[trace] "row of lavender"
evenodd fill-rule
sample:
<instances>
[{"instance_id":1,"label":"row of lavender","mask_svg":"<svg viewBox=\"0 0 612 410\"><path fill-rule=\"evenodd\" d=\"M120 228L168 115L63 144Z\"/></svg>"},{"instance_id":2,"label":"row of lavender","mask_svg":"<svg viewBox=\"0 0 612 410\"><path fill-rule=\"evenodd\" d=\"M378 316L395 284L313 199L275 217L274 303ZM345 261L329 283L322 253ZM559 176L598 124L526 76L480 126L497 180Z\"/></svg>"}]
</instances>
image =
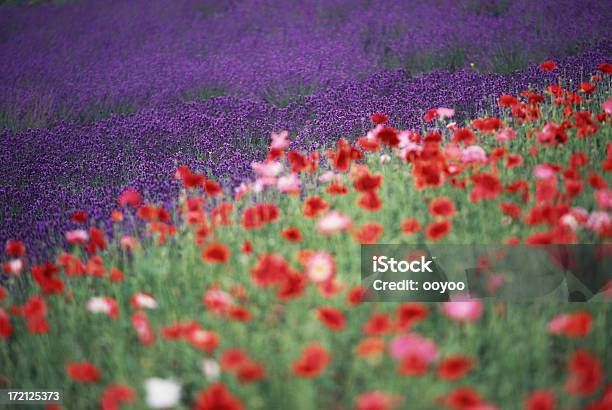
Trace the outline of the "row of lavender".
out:
<instances>
[{"instance_id":1,"label":"row of lavender","mask_svg":"<svg viewBox=\"0 0 612 410\"><path fill-rule=\"evenodd\" d=\"M410 71L427 71L434 67L455 68L468 67L471 62L480 70L507 70L547 58L572 53L594 39L610 38L610 5L600 1L545 0L537 2L529 0L442 0L438 1L364 0L309 0L297 2L280 2L272 0L222 1L176 0L147 0L121 1L92 0L56 4L52 2L34 7L0 6L0 128L44 127L58 119L89 120L106 116L111 112L131 111L163 101L221 94L245 96L266 100L282 106L299 95L351 80L363 79L383 68L404 68Z\"/></svg>"},{"instance_id":2,"label":"row of lavender","mask_svg":"<svg viewBox=\"0 0 612 410\"><path fill-rule=\"evenodd\" d=\"M321 147L341 137L359 136L372 112L384 112L394 119L397 126L420 129L424 109L445 106L456 108L458 119L468 114L492 108L490 101L503 93L515 94L531 85L538 87L559 77L576 82L586 80L599 64L611 60L612 42L608 41L578 56L558 60L559 68L549 74L533 67L509 77L492 74L481 74L471 70L437 71L412 79L401 70L381 72L359 81L346 81L282 108L254 99L231 97L219 97L203 101L165 103L129 116L117 116L89 125L59 124L49 129L30 130L16 133L5 130L0 137L5 142L0 153L0 244L9 238L25 238L29 248L50 250L50 235L60 233L69 227L69 213L84 208L95 221L106 221L120 192L127 187L135 188L149 198L168 201L175 196L179 184L173 185L170 177L178 164L185 164L223 182L228 189L250 174L250 161L261 156L269 141L269 131L282 129L299 130L292 138L296 149Z\"/></svg>"}]
</instances>

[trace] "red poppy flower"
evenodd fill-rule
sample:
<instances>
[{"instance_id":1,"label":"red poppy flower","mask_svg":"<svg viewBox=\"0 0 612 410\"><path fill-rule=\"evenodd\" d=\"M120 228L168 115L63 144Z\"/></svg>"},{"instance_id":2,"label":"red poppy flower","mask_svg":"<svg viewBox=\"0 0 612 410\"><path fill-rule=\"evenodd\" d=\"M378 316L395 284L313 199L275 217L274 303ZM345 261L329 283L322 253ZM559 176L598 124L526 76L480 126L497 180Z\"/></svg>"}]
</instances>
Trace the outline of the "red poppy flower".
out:
<instances>
[{"instance_id":1,"label":"red poppy flower","mask_svg":"<svg viewBox=\"0 0 612 410\"><path fill-rule=\"evenodd\" d=\"M477 129L482 132L490 132L494 131L498 129L503 125L501 119L494 117L489 117L481 119L476 119L472 121L472 125Z\"/></svg>"},{"instance_id":2,"label":"red poppy flower","mask_svg":"<svg viewBox=\"0 0 612 410\"><path fill-rule=\"evenodd\" d=\"M399 135L396 129L389 127L385 127L380 129L376 135L376 137L381 143L390 147L394 147L398 145L400 141L399 139Z\"/></svg>"},{"instance_id":3,"label":"red poppy flower","mask_svg":"<svg viewBox=\"0 0 612 410\"><path fill-rule=\"evenodd\" d=\"M540 64L539 67L544 71L552 71L556 69L557 69L557 65L552 61L548 60Z\"/></svg>"},{"instance_id":4,"label":"red poppy flower","mask_svg":"<svg viewBox=\"0 0 612 410\"><path fill-rule=\"evenodd\" d=\"M446 401L448 406L453 409L458 410L468 410L471 408L483 403L483 401L479 394L473 389L469 387L458 387L447 396Z\"/></svg>"},{"instance_id":5,"label":"red poppy flower","mask_svg":"<svg viewBox=\"0 0 612 410\"><path fill-rule=\"evenodd\" d=\"M357 143L364 151L371 152L376 152L380 149L380 145L378 141L373 138L362 137L358 138Z\"/></svg>"},{"instance_id":6,"label":"red poppy flower","mask_svg":"<svg viewBox=\"0 0 612 410\"><path fill-rule=\"evenodd\" d=\"M599 71L600 71L607 74L612 74L612 64L608 63L603 63L598 66Z\"/></svg>"},{"instance_id":7,"label":"red poppy flower","mask_svg":"<svg viewBox=\"0 0 612 410\"><path fill-rule=\"evenodd\" d=\"M467 146L468 145L473 145L476 141L476 136L471 129L467 128L459 128L453 133L451 137L452 141L458 143L462 143Z\"/></svg>"},{"instance_id":8,"label":"red poppy flower","mask_svg":"<svg viewBox=\"0 0 612 410\"><path fill-rule=\"evenodd\" d=\"M291 166L291 172L295 173L299 173L307 167L308 163L306 156L296 151L289 151L287 154L287 159Z\"/></svg>"},{"instance_id":9,"label":"red poppy flower","mask_svg":"<svg viewBox=\"0 0 612 410\"><path fill-rule=\"evenodd\" d=\"M341 184L335 182L331 184L326 188L326 192L330 195L343 195L348 194L348 188L345 186Z\"/></svg>"},{"instance_id":10,"label":"red poppy flower","mask_svg":"<svg viewBox=\"0 0 612 410\"><path fill-rule=\"evenodd\" d=\"M357 346L354 351L356 355L364 357L379 356L383 354L385 350L385 343L384 339L376 337L369 337L362 340Z\"/></svg>"},{"instance_id":11,"label":"red poppy flower","mask_svg":"<svg viewBox=\"0 0 612 410\"><path fill-rule=\"evenodd\" d=\"M292 365L293 372L299 377L310 378L320 375L325 369L331 360L331 357L328 351L317 342L314 342L303 349L300 357Z\"/></svg>"},{"instance_id":12,"label":"red poppy flower","mask_svg":"<svg viewBox=\"0 0 612 410\"><path fill-rule=\"evenodd\" d=\"M398 373L405 376L422 376L426 374L429 370L429 366L427 362L419 355L415 354L406 354L401 360L399 365L397 369Z\"/></svg>"},{"instance_id":13,"label":"red poppy flower","mask_svg":"<svg viewBox=\"0 0 612 410\"><path fill-rule=\"evenodd\" d=\"M346 324L346 319L343 313L337 309L332 307L322 307L317 310L317 315L319 320L326 326L332 330L336 331L340 331L344 329Z\"/></svg>"},{"instance_id":14,"label":"red poppy flower","mask_svg":"<svg viewBox=\"0 0 612 410\"><path fill-rule=\"evenodd\" d=\"M257 286L264 287L282 284L285 279L291 272L291 268L282 255L278 254L264 254L259 256L256 266L251 271L253 281Z\"/></svg>"},{"instance_id":15,"label":"red poppy flower","mask_svg":"<svg viewBox=\"0 0 612 410\"><path fill-rule=\"evenodd\" d=\"M507 156L506 164L506 168L511 168L522 165L523 161L522 155L518 154L511 154Z\"/></svg>"},{"instance_id":16,"label":"red poppy flower","mask_svg":"<svg viewBox=\"0 0 612 410\"><path fill-rule=\"evenodd\" d=\"M470 198L471 202L478 202L483 199L488 200L492 200L498 197L502 191L502 186L498 177L491 173L482 173L478 174L471 175L471 179L474 183L474 186L470 194Z\"/></svg>"},{"instance_id":17,"label":"red poppy flower","mask_svg":"<svg viewBox=\"0 0 612 410\"><path fill-rule=\"evenodd\" d=\"M235 371L239 369L243 364L247 363L250 359L248 355L241 350L233 348L234 349L227 349L221 354L220 361L221 368L225 371Z\"/></svg>"},{"instance_id":18,"label":"red poppy flower","mask_svg":"<svg viewBox=\"0 0 612 410\"><path fill-rule=\"evenodd\" d=\"M288 241L293 242L300 242L302 239L302 235L300 230L296 227L289 227L282 231L282 237Z\"/></svg>"},{"instance_id":19,"label":"red poppy flower","mask_svg":"<svg viewBox=\"0 0 612 410\"><path fill-rule=\"evenodd\" d=\"M72 213L71 218L72 222L77 223L83 223L87 222L87 218L88 218L87 212L83 211L76 211Z\"/></svg>"},{"instance_id":20,"label":"red poppy flower","mask_svg":"<svg viewBox=\"0 0 612 410\"><path fill-rule=\"evenodd\" d=\"M251 241L249 240L245 240L242 245L241 250L243 253L248 254L252 253L253 249L253 246Z\"/></svg>"},{"instance_id":21,"label":"red poppy flower","mask_svg":"<svg viewBox=\"0 0 612 410\"><path fill-rule=\"evenodd\" d=\"M586 94L592 94L595 90L595 85L591 83L587 82L584 82L579 85L579 90L585 93Z\"/></svg>"},{"instance_id":22,"label":"red poppy flower","mask_svg":"<svg viewBox=\"0 0 612 410\"><path fill-rule=\"evenodd\" d=\"M224 244L219 242L210 244L204 249L202 253L202 257L206 262L213 263L226 263L230 257L230 253L229 248Z\"/></svg>"},{"instance_id":23,"label":"red poppy flower","mask_svg":"<svg viewBox=\"0 0 612 410\"><path fill-rule=\"evenodd\" d=\"M365 289L358 285L349 290L347 294L347 301L349 304L354 306L359 304L364 301L366 294L366 293Z\"/></svg>"},{"instance_id":24,"label":"red poppy flower","mask_svg":"<svg viewBox=\"0 0 612 410\"><path fill-rule=\"evenodd\" d=\"M362 329L365 334L373 336L378 336L383 335L389 332L393 329L393 324L388 314L384 313L373 313L368 320L363 326Z\"/></svg>"},{"instance_id":25,"label":"red poppy flower","mask_svg":"<svg viewBox=\"0 0 612 410\"><path fill-rule=\"evenodd\" d=\"M387 122L389 118L388 116L382 113L374 113L371 117L371 121L372 123L377 125L379 124L383 124Z\"/></svg>"},{"instance_id":26,"label":"red poppy flower","mask_svg":"<svg viewBox=\"0 0 612 410\"><path fill-rule=\"evenodd\" d=\"M555 397L553 392L546 390L538 390L531 393L525 401L525 410L554 410L556 405Z\"/></svg>"},{"instance_id":27,"label":"red poppy flower","mask_svg":"<svg viewBox=\"0 0 612 410\"><path fill-rule=\"evenodd\" d=\"M212 180L206 179L205 178L204 184L204 188L207 195L214 196L219 195L223 192L221 187L220 184Z\"/></svg>"},{"instance_id":28,"label":"red poppy flower","mask_svg":"<svg viewBox=\"0 0 612 410\"><path fill-rule=\"evenodd\" d=\"M135 208L139 206L142 200L141 194L137 191L132 189L127 189L121 193L118 199L118 203L121 207L125 207L129 206Z\"/></svg>"},{"instance_id":29,"label":"red poppy flower","mask_svg":"<svg viewBox=\"0 0 612 410\"><path fill-rule=\"evenodd\" d=\"M63 282L57 276L59 272L59 268L52 263L48 262L46 263L32 266L31 270L33 279L40 287L44 294L59 294L63 292L64 286Z\"/></svg>"},{"instance_id":30,"label":"red poppy flower","mask_svg":"<svg viewBox=\"0 0 612 410\"><path fill-rule=\"evenodd\" d=\"M426 238L432 241L437 241L441 239L449 233L452 229L452 225L450 221L445 220L443 221L439 221L428 225L425 232Z\"/></svg>"},{"instance_id":31,"label":"red poppy flower","mask_svg":"<svg viewBox=\"0 0 612 410\"><path fill-rule=\"evenodd\" d=\"M192 410L216 410L220 409L227 410L243 410L243 406L239 399L232 395L225 385L221 383L215 383L210 385L204 390L199 393Z\"/></svg>"},{"instance_id":32,"label":"red poppy flower","mask_svg":"<svg viewBox=\"0 0 612 410\"><path fill-rule=\"evenodd\" d=\"M501 203L500 204L500 208L502 212L504 214L516 219L520 219L522 211L522 209L517 205L511 202L503 202Z\"/></svg>"},{"instance_id":33,"label":"red poppy flower","mask_svg":"<svg viewBox=\"0 0 612 410\"><path fill-rule=\"evenodd\" d=\"M230 319L242 322L246 322L251 320L252 316L250 312L247 308L240 306L231 306L228 313Z\"/></svg>"},{"instance_id":34,"label":"red poppy flower","mask_svg":"<svg viewBox=\"0 0 612 410\"><path fill-rule=\"evenodd\" d=\"M298 297L303 294L306 288L307 282L307 277L301 273L296 271L290 270L286 276L282 280L277 296L278 299L283 301L293 299Z\"/></svg>"},{"instance_id":35,"label":"red poppy flower","mask_svg":"<svg viewBox=\"0 0 612 410\"><path fill-rule=\"evenodd\" d=\"M304 203L304 208L303 212L306 217L313 218L322 212L326 210L329 206L325 200L319 196L315 195L306 199Z\"/></svg>"},{"instance_id":36,"label":"red poppy flower","mask_svg":"<svg viewBox=\"0 0 612 410\"><path fill-rule=\"evenodd\" d=\"M7 313L0 306L0 340L3 339L7 339L12 336L13 332L13 327L11 324L10 319Z\"/></svg>"},{"instance_id":37,"label":"red poppy flower","mask_svg":"<svg viewBox=\"0 0 612 410\"><path fill-rule=\"evenodd\" d=\"M401 228L403 233L408 235L411 234L418 232L420 229L420 224L417 219L413 218L410 218L403 220L401 224Z\"/></svg>"},{"instance_id":38,"label":"red poppy flower","mask_svg":"<svg viewBox=\"0 0 612 410\"><path fill-rule=\"evenodd\" d=\"M101 375L99 369L94 365L88 362L69 362L66 367L66 372L70 378L76 381L86 383L94 383L100 380Z\"/></svg>"},{"instance_id":39,"label":"red poppy flower","mask_svg":"<svg viewBox=\"0 0 612 410\"><path fill-rule=\"evenodd\" d=\"M599 385L603 379L603 372L602 367L598 359L591 353L585 350L577 350L571 356L569 364L569 377L565 385L565 390L570 394L580 396L587 396L592 394L598 389Z\"/></svg>"},{"instance_id":40,"label":"red poppy flower","mask_svg":"<svg viewBox=\"0 0 612 410\"><path fill-rule=\"evenodd\" d=\"M242 383L252 383L258 381L266 377L266 371L262 364L256 361L248 360L240 366L237 370L236 375L238 379Z\"/></svg>"},{"instance_id":41,"label":"red poppy flower","mask_svg":"<svg viewBox=\"0 0 612 410\"><path fill-rule=\"evenodd\" d=\"M102 394L102 397L100 401L100 406L102 410L118 410L121 403L129 403L134 401L136 397L136 394L134 390L128 386L120 384L114 384L107 386Z\"/></svg>"},{"instance_id":42,"label":"red poppy flower","mask_svg":"<svg viewBox=\"0 0 612 410\"><path fill-rule=\"evenodd\" d=\"M9 257L18 258L24 255L26 249L22 241L14 240L9 240L6 245L5 250L7 254Z\"/></svg>"},{"instance_id":43,"label":"red poppy flower","mask_svg":"<svg viewBox=\"0 0 612 410\"><path fill-rule=\"evenodd\" d=\"M453 203L449 198L445 197L438 197L431 202L429 206L429 210L432 216L437 217L452 217L456 213L456 209Z\"/></svg>"},{"instance_id":44,"label":"red poppy flower","mask_svg":"<svg viewBox=\"0 0 612 410\"><path fill-rule=\"evenodd\" d=\"M103 231L96 227L91 227L89 230L89 239L87 247L88 254L94 254L99 250L103 250L106 248L106 244L105 237Z\"/></svg>"},{"instance_id":45,"label":"red poppy flower","mask_svg":"<svg viewBox=\"0 0 612 410\"><path fill-rule=\"evenodd\" d=\"M375 390L370 392L364 393L357 397L355 404L356 410L390 410L397 407L401 404L401 398L398 396L388 394L384 392Z\"/></svg>"},{"instance_id":46,"label":"red poppy flower","mask_svg":"<svg viewBox=\"0 0 612 410\"><path fill-rule=\"evenodd\" d=\"M588 181L590 186L597 190L603 190L608 188L608 184L606 180L601 176L595 173L593 173L588 177Z\"/></svg>"},{"instance_id":47,"label":"red poppy flower","mask_svg":"<svg viewBox=\"0 0 612 410\"><path fill-rule=\"evenodd\" d=\"M219 336L215 332L207 330L198 327L192 329L187 335L187 340L191 345L200 350L210 353L214 351L218 347L219 343Z\"/></svg>"},{"instance_id":48,"label":"red poppy flower","mask_svg":"<svg viewBox=\"0 0 612 410\"><path fill-rule=\"evenodd\" d=\"M109 276L110 281L115 282L120 282L124 280L125 276L123 272L115 267L112 267Z\"/></svg>"},{"instance_id":49,"label":"red poppy flower","mask_svg":"<svg viewBox=\"0 0 612 410\"><path fill-rule=\"evenodd\" d=\"M429 109L423 116L424 123L425 122L431 122L431 121L439 116L437 109Z\"/></svg>"},{"instance_id":50,"label":"red poppy flower","mask_svg":"<svg viewBox=\"0 0 612 410\"><path fill-rule=\"evenodd\" d=\"M370 191L361 194L358 200L358 206L365 210L373 212L379 211L382 207L383 203L381 198L379 196L375 191Z\"/></svg>"},{"instance_id":51,"label":"red poppy flower","mask_svg":"<svg viewBox=\"0 0 612 410\"><path fill-rule=\"evenodd\" d=\"M354 233L354 237L357 242L363 244L372 244L378 242L384 231L382 224L371 222L373 223L365 223Z\"/></svg>"},{"instance_id":52,"label":"red poppy flower","mask_svg":"<svg viewBox=\"0 0 612 410\"><path fill-rule=\"evenodd\" d=\"M280 211L276 205L271 203L261 203L246 209L245 210L242 216L241 224L246 229L255 229L263 227L266 224L274 221L278 218Z\"/></svg>"},{"instance_id":53,"label":"red poppy flower","mask_svg":"<svg viewBox=\"0 0 612 410\"><path fill-rule=\"evenodd\" d=\"M410 328L416 323L425 319L428 315L428 310L423 304L414 302L407 302L401 304L398 308L396 313L397 317L397 328L401 330L405 330Z\"/></svg>"},{"instance_id":54,"label":"red poppy flower","mask_svg":"<svg viewBox=\"0 0 612 410\"><path fill-rule=\"evenodd\" d=\"M472 369L473 361L470 357L466 356L456 355L458 356L451 356L444 359L439 365L437 370L437 374L438 378L445 380L456 380L461 378Z\"/></svg>"},{"instance_id":55,"label":"red poppy flower","mask_svg":"<svg viewBox=\"0 0 612 410\"><path fill-rule=\"evenodd\" d=\"M146 314L143 312L137 312L132 315L131 322L140 343L146 346L153 344L155 340L155 336L152 330Z\"/></svg>"},{"instance_id":56,"label":"red poppy flower","mask_svg":"<svg viewBox=\"0 0 612 410\"><path fill-rule=\"evenodd\" d=\"M367 192L371 192L377 190L382 184L382 175L372 175L367 173L362 175L354 181L353 185L356 190L363 193Z\"/></svg>"},{"instance_id":57,"label":"red poppy flower","mask_svg":"<svg viewBox=\"0 0 612 410\"><path fill-rule=\"evenodd\" d=\"M510 107L515 105L518 104L518 100L513 96L504 94L500 96L498 101L498 105L502 107Z\"/></svg>"}]
</instances>

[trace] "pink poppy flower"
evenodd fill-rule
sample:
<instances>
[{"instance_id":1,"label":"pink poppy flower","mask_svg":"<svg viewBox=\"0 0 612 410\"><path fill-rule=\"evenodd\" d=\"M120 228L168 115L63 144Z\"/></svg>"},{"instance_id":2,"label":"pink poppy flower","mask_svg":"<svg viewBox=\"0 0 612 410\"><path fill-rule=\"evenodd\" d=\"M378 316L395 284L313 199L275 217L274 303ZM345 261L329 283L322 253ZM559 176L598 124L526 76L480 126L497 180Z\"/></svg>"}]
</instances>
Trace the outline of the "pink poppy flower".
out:
<instances>
[{"instance_id":1,"label":"pink poppy flower","mask_svg":"<svg viewBox=\"0 0 612 410\"><path fill-rule=\"evenodd\" d=\"M607 114L612 114L612 98L610 98L602 104L602 107Z\"/></svg>"},{"instance_id":2,"label":"pink poppy flower","mask_svg":"<svg viewBox=\"0 0 612 410\"><path fill-rule=\"evenodd\" d=\"M289 145L288 135L289 135L288 131L284 130L283 131L277 132L272 132L271 134L271 138L272 140L270 146L271 149L279 149L281 150L287 148Z\"/></svg>"},{"instance_id":3,"label":"pink poppy flower","mask_svg":"<svg viewBox=\"0 0 612 410\"><path fill-rule=\"evenodd\" d=\"M474 145L468 147L463 150L461 160L463 163L480 162L487 162L487 157L486 153L482 147Z\"/></svg>"},{"instance_id":4,"label":"pink poppy flower","mask_svg":"<svg viewBox=\"0 0 612 410\"><path fill-rule=\"evenodd\" d=\"M100 313L104 314L113 319L117 318L119 314L119 310L117 302L112 298L105 296L100 297L93 297L89 299L86 305L87 310L93 313Z\"/></svg>"},{"instance_id":5,"label":"pink poppy flower","mask_svg":"<svg viewBox=\"0 0 612 410\"><path fill-rule=\"evenodd\" d=\"M334 257L327 252L316 252L309 257L305 266L305 272L312 282L318 283L331 280L336 275L336 265Z\"/></svg>"},{"instance_id":6,"label":"pink poppy flower","mask_svg":"<svg viewBox=\"0 0 612 410\"><path fill-rule=\"evenodd\" d=\"M251 163L251 167L258 176L262 178L274 178L283 171L283 164L277 161L269 161L261 163L255 161Z\"/></svg>"},{"instance_id":7,"label":"pink poppy flower","mask_svg":"<svg viewBox=\"0 0 612 410\"><path fill-rule=\"evenodd\" d=\"M317 228L318 232L324 235L329 235L338 232L346 230L350 228L352 224L351 219L343 213L336 211L330 211L321 217L317 223Z\"/></svg>"},{"instance_id":8,"label":"pink poppy flower","mask_svg":"<svg viewBox=\"0 0 612 410\"><path fill-rule=\"evenodd\" d=\"M543 180L547 180L551 178L555 175L555 170L551 167L547 165L538 165L534 168L533 172L534 176L539 179Z\"/></svg>"},{"instance_id":9,"label":"pink poppy flower","mask_svg":"<svg viewBox=\"0 0 612 410\"><path fill-rule=\"evenodd\" d=\"M140 309L156 309L158 306L157 302L152 295L144 292L138 292L132 296L130 300L131 305L135 308Z\"/></svg>"},{"instance_id":10,"label":"pink poppy flower","mask_svg":"<svg viewBox=\"0 0 612 410\"><path fill-rule=\"evenodd\" d=\"M510 128L505 128L495 133L495 137L498 142L507 142L515 139L516 137L516 132L514 129Z\"/></svg>"},{"instance_id":11,"label":"pink poppy flower","mask_svg":"<svg viewBox=\"0 0 612 410\"><path fill-rule=\"evenodd\" d=\"M455 300L457 301L445 302L442 306L442 313L451 319L460 322L475 322L480 318L483 312L484 308L482 301L478 300Z\"/></svg>"},{"instance_id":12,"label":"pink poppy flower","mask_svg":"<svg viewBox=\"0 0 612 410\"><path fill-rule=\"evenodd\" d=\"M595 198L600 208L605 209L612 208L612 190L610 189L602 189L595 192Z\"/></svg>"},{"instance_id":13,"label":"pink poppy flower","mask_svg":"<svg viewBox=\"0 0 612 410\"><path fill-rule=\"evenodd\" d=\"M86 230L80 229L74 229L76 230L71 230L66 232L65 235L67 241L72 244L83 244L88 241L89 237L88 233Z\"/></svg>"},{"instance_id":14,"label":"pink poppy flower","mask_svg":"<svg viewBox=\"0 0 612 410\"><path fill-rule=\"evenodd\" d=\"M300 186L301 182L299 178L296 174L292 173L292 174L278 178L277 183L277 188L279 192L290 194L296 194L300 192Z\"/></svg>"},{"instance_id":15,"label":"pink poppy flower","mask_svg":"<svg viewBox=\"0 0 612 410\"><path fill-rule=\"evenodd\" d=\"M389 346L391 356L397 359L402 359L408 357L415 357L427 364L431 364L437 359L438 351L434 341L431 339L424 337L417 333L407 333L407 334L396 336L391 342Z\"/></svg>"},{"instance_id":16,"label":"pink poppy flower","mask_svg":"<svg viewBox=\"0 0 612 410\"><path fill-rule=\"evenodd\" d=\"M450 108L442 107L441 107L437 109L437 113L440 119L443 120L446 118L452 118L455 114L455 110Z\"/></svg>"}]
</instances>

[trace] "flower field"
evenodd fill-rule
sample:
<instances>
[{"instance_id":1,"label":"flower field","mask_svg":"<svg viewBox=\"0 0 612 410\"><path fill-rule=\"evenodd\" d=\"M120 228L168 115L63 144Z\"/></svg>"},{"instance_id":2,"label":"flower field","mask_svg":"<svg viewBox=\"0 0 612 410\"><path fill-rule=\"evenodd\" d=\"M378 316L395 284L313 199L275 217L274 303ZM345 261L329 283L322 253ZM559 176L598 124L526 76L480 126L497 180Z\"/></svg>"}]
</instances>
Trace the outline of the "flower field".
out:
<instances>
[{"instance_id":1,"label":"flower field","mask_svg":"<svg viewBox=\"0 0 612 410\"><path fill-rule=\"evenodd\" d=\"M606 243L612 235L610 173L612 169L611 116L611 64L601 64L590 80L571 87L552 82L541 90L500 95L496 101L499 116L482 116L456 125L452 108L439 107L422 111L424 128L418 131L393 128L387 115L375 112L363 136L353 141L340 138L332 148L307 152L292 150L288 132L272 132L265 160L251 163L253 174L230 194L206 174L182 165L176 166L172 183L179 187L176 211L171 213L161 203L133 189L123 190L114 202L112 237L91 224L82 210L66 215L72 227L64 233L69 246L45 263L29 264L26 247L17 239L7 242L4 269L10 275L0 295L1 383L26 389L50 388L63 390L66 408L181 408L204 409L280 408L435 409L608 409L612 404L611 375L609 287L604 289L599 301L586 304L510 303L475 300L434 303L372 303L365 301L359 275L359 246L368 243L478 243L483 238L492 243ZM545 72L559 70L555 63L549 60L538 67Z\"/></svg>"},{"instance_id":2,"label":"flower field","mask_svg":"<svg viewBox=\"0 0 612 410\"><path fill-rule=\"evenodd\" d=\"M594 251L598 261L610 261L612 237L612 48L609 5L595 1L412 1L310 0L282 5L270 0L187 1L74 1L0 2L0 288L0 408L238 410L242 409L415 410L612 410L612 267L590 294L570 285L571 261L558 259L567 280L550 297L510 298L516 279L481 257L476 264L485 298L471 288L443 299L375 299L364 275L364 245L492 246L533 249L583 245ZM26 405L5 401L10 390L60 391L61 402ZM519 286L537 290L539 278L527 277Z\"/></svg>"}]
</instances>

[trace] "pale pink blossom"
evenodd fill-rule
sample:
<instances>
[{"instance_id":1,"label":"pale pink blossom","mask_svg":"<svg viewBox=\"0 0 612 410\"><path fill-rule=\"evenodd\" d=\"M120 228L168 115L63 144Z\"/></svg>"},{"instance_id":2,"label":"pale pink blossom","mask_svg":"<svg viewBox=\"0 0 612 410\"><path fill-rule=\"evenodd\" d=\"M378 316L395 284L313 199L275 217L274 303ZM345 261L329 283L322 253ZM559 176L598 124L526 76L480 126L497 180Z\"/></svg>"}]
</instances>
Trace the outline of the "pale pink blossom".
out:
<instances>
[{"instance_id":1,"label":"pale pink blossom","mask_svg":"<svg viewBox=\"0 0 612 410\"><path fill-rule=\"evenodd\" d=\"M416 357L420 359L425 363L430 364L436 361L438 355L438 351L435 342L431 339L424 337L417 333L412 332L395 337L391 342L389 346L391 356L400 360L407 357Z\"/></svg>"},{"instance_id":2,"label":"pale pink blossom","mask_svg":"<svg viewBox=\"0 0 612 410\"><path fill-rule=\"evenodd\" d=\"M334 278L336 271L336 263L334 257L329 252L320 251L313 254L308 258L305 267L305 272L306 274L312 282L317 283L326 282Z\"/></svg>"},{"instance_id":3,"label":"pale pink blossom","mask_svg":"<svg viewBox=\"0 0 612 410\"><path fill-rule=\"evenodd\" d=\"M215 287L207 290L204 295L203 300L204 305L209 309L218 313L221 313L227 310L233 303L233 299L231 295Z\"/></svg>"},{"instance_id":4,"label":"pale pink blossom","mask_svg":"<svg viewBox=\"0 0 612 410\"><path fill-rule=\"evenodd\" d=\"M15 276L19 276L21 273L23 269L24 265L23 261L20 259L13 259L9 261L4 263L3 267L5 272L9 273Z\"/></svg>"},{"instance_id":5,"label":"pale pink blossom","mask_svg":"<svg viewBox=\"0 0 612 410\"><path fill-rule=\"evenodd\" d=\"M158 304L154 297L151 294L143 292L138 292L132 296L130 300L131 305L136 308L141 309L156 309L158 306Z\"/></svg>"},{"instance_id":6,"label":"pale pink blossom","mask_svg":"<svg viewBox=\"0 0 612 410\"><path fill-rule=\"evenodd\" d=\"M277 183L277 188L279 192L291 194L296 194L300 192L300 186L301 182L299 177L295 173L291 173L291 174L278 178Z\"/></svg>"},{"instance_id":7,"label":"pale pink blossom","mask_svg":"<svg viewBox=\"0 0 612 410\"><path fill-rule=\"evenodd\" d=\"M514 129L510 128L503 128L502 130L498 131L495 135L496 140L499 142L507 142L515 139L516 137L516 132Z\"/></svg>"},{"instance_id":8,"label":"pale pink blossom","mask_svg":"<svg viewBox=\"0 0 612 410\"><path fill-rule=\"evenodd\" d=\"M71 230L66 232L65 235L67 241L72 244L82 244L86 242L89 238L88 232L86 230L80 229L74 229L76 230Z\"/></svg>"},{"instance_id":9,"label":"pale pink blossom","mask_svg":"<svg viewBox=\"0 0 612 410\"><path fill-rule=\"evenodd\" d=\"M267 161L262 163L253 161L251 164L251 167L258 176L262 178L272 178L278 176L283 170L283 164L277 161Z\"/></svg>"},{"instance_id":10,"label":"pale pink blossom","mask_svg":"<svg viewBox=\"0 0 612 410\"><path fill-rule=\"evenodd\" d=\"M454 132L458 127L456 122L451 122L446 125L446 128L452 132Z\"/></svg>"},{"instance_id":11,"label":"pale pink blossom","mask_svg":"<svg viewBox=\"0 0 612 410\"><path fill-rule=\"evenodd\" d=\"M579 225L577 220L575 216L570 212L565 214L560 218L559 223L560 224L574 231L578 228Z\"/></svg>"},{"instance_id":12,"label":"pale pink blossom","mask_svg":"<svg viewBox=\"0 0 612 410\"><path fill-rule=\"evenodd\" d=\"M352 224L351 219L343 213L334 210L330 211L321 217L317 223L317 229L321 234L326 235L334 234L334 233L346 230L350 228Z\"/></svg>"},{"instance_id":13,"label":"pale pink blossom","mask_svg":"<svg viewBox=\"0 0 612 410\"><path fill-rule=\"evenodd\" d=\"M485 151L481 146L473 145L468 147L463 150L461 160L463 163L480 162L487 162L487 156Z\"/></svg>"},{"instance_id":14,"label":"pale pink blossom","mask_svg":"<svg viewBox=\"0 0 612 410\"><path fill-rule=\"evenodd\" d=\"M238 201L245 195L249 192L250 187L246 183L242 182L239 186L234 189L234 198L237 202Z\"/></svg>"},{"instance_id":15,"label":"pale pink blossom","mask_svg":"<svg viewBox=\"0 0 612 410\"><path fill-rule=\"evenodd\" d=\"M483 312L484 308L482 301L478 300L463 300L457 300L443 303L441 312L451 319L460 322L475 322L480 318ZM465 298L463 296L459 296L459 299Z\"/></svg>"},{"instance_id":16,"label":"pale pink blossom","mask_svg":"<svg viewBox=\"0 0 612 410\"><path fill-rule=\"evenodd\" d=\"M612 190L610 189L600 189L595 192L595 197L596 201L600 208L605 209L612 208Z\"/></svg>"},{"instance_id":17,"label":"pale pink blossom","mask_svg":"<svg viewBox=\"0 0 612 410\"><path fill-rule=\"evenodd\" d=\"M278 132L272 132L271 134L271 138L272 140L270 146L271 149L284 149L288 147L290 142L289 143L288 137L289 133L285 130Z\"/></svg>"},{"instance_id":18,"label":"pale pink blossom","mask_svg":"<svg viewBox=\"0 0 612 410\"><path fill-rule=\"evenodd\" d=\"M586 228L592 231L596 232L609 225L612 223L612 219L608 213L604 211L594 211L590 213L590 214L588 219L586 223Z\"/></svg>"},{"instance_id":19,"label":"pale pink blossom","mask_svg":"<svg viewBox=\"0 0 612 410\"><path fill-rule=\"evenodd\" d=\"M452 118L455 114L455 110L450 108L442 107L441 107L437 109L438 117L439 115L440 120L443 120L447 118Z\"/></svg>"},{"instance_id":20,"label":"pale pink blossom","mask_svg":"<svg viewBox=\"0 0 612 410\"><path fill-rule=\"evenodd\" d=\"M539 179L543 180L547 180L554 176L555 174L555 170L551 167L547 165L543 164L540 164L535 167L533 171L534 176Z\"/></svg>"},{"instance_id":21,"label":"pale pink blossom","mask_svg":"<svg viewBox=\"0 0 612 410\"><path fill-rule=\"evenodd\" d=\"M99 314L104 314L108 316L113 319L118 318L119 311L117 302L113 299L109 297L105 296L95 297L90 298L86 304L86 309L92 313Z\"/></svg>"},{"instance_id":22,"label":"pale pink blossom","mask_svg":"<svg viewBox=\"0 0 612 410\"><path fill-rule=\"evenodd\" d=\"M607 114L612 114L612 98L609 99L603 103L602 102L602 107Z\"/></svg>"}]
</instances>

